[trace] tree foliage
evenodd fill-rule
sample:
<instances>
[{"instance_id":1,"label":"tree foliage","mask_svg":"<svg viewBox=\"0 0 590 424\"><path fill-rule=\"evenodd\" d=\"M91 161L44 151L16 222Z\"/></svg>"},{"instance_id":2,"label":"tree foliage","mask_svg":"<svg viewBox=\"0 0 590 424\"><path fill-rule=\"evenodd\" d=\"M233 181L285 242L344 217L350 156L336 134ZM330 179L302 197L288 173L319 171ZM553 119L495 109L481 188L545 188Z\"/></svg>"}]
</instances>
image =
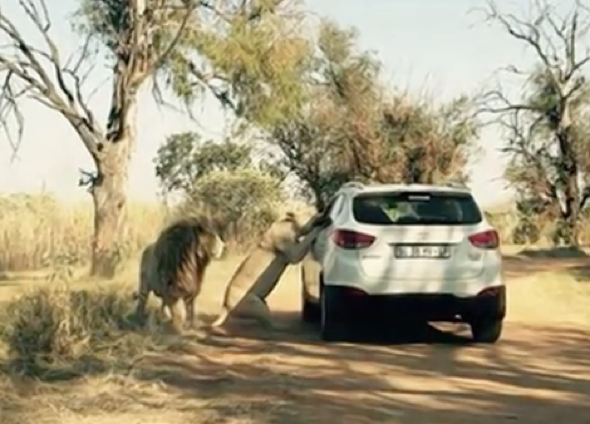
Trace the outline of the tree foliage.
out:
<instances>
[{"instance_id":1,"label":"tree foliage","mask_svg":"<svg viewBox=\"0 0 590 424\"><path fill-rule=\"evenodd\" d=\"M235 143L227 139L220 143L216 143L210 140L203 141L199 134L191 132L170 135L166 141L158 150L155 161L155 172L162 188L166 193L179 190L189 192L196 181L212 171L234 171L241 168L249 168L252 164L252 149L249 145Z\"/></svg>"},{"instance_id":2,"label":"tree foliage","mask_svg":"<svg viewBox=\"0 0 590 424\"><path fill-rule=\"evenodd\" d=\"M320 27L318 46L305 79L311 83L309 101L301 107L296 114L275 125L269 133L268 142L279 147L284 155L283 165L304 182L304 189L316 199L317 206L321 207L342 182L349 180L376 182L415 182L428 183L452 180L466 181L465 167L477 135L478 127L473 115L472 102L465 96L441 106L435 106L394 92L380 82L380 64L370 53L358 49L356 31L341 28L333 22L324 21Z\"/></svg>"},{"instance_id":3,"label":"tree foliage","mask_svg":"<svg viewBox=\"0 0 590 424\"><path fill-rule=\"evenodd\" d=\"M191 132L170 135L159 149L155 161L155 171L162 190L166 194L175 192L181 195L182 200L179 213L192 213L196 212L212 217L227 240L236 242L243 246L249 246L253 239L276 218L277 207L284 199L284 192L281 185L281 179L277 177L279 171L274 163L258 156L253 144L240 142L227 138L220 142L209 140L203 140L199 134Z\"/></svg>"},{"instance_id":4,"label":"tree foliage","mask_svg":"<svg viewBox=\"0 0 590 424\"><path fill-rule=\"evenodd\" d=\"M590 152L587 140L590 133L588 123L589 114L590 88L585 76L590 57L588 50L582 45L590 30L590 10L579 2L565 15L559 14L553 6L543 2L536 2L533 15L528 19L502 12L491 2L485 12L488 20L499 25L513 38L523 43L535 54L536 62L532 69L523 69L512 64L503 70L512 76L518 78L523 86L521 98L512 99L501 87L485 93L483 112L493 113L493 121L501 126L507 143L502 150L509 155L509 164L506 171L506 178L517 191L523 220L528 222L530 214L557 221L555 240L570 244L577 244L579 222L582 211L590 195Z\"/></svg>"},{"instance_id":5,"label":"tree foliage","mask_svg":"<svg viewBox=\"0 0 590 424\"><path fill-rule=\"evenodd\" d=\"M290 115L305 96L305 86L301 84L300 74L306 67L312 45L305 35L303 5L296 0L258 0L242 1L226 0L220 3L202 2L202 10L189 25L188 33L182 38L179 48L174 51L169 62L160 73L165 84L186 106L189 112L196 101L206 92L212 93L227 108L232 111L241 123L255 122L262 126L270 125L281 117Z\"/></svg>"},{"instance_id":6,"label":"tree foliage","mask_svg":"<svg viewBox=\"0 0 590 424\"><path fill-rule=\"evenodd\" d=\"M270 158L259 156L253 144L235 141L229 138L216 142L212 140L203 140L199 134L194 131L170 135L162 146L158 150L155 160L155 173L162 189L166 193L178 191L188 194L202 178L215 171L233 172L244 169L254 169L273 177L280 182L281 171Z\"/></svg>"},{"instance_id":7,"label":"tree foliage","mask_svg":"<svg viewBox=\"0 0 590 424\"><path fill-rule=\"evenodd\" d=\"M323 20L316 36L301 40L309 45L316 39L315 49L302 50L297 56L299 66L288 77L296 91L287 90L285 86L268 84L272 98L258 97L273 107L278 106L280 111L272 116L256 112L247 119L264 136L267 151L279 151L279 156L263 156L251 162L252 152L244 145L191 142L181 143L179 138L171 139L159 152L157 172L166 190L183 187L199 179L199 172L214 168L230 170L230 163L245 167L255 165L280 177L285 174L296 178L301 194L314 198L320 208L343 182L353 180L372 182L412 182L429 183L445 181L466 181L465 166L472 152L478 128L473 115L472 103L468 97L460 97L446 104L439 105L417 100L395 92L380 81L381 63L369 52L358 48L357 32L353 29L343 28L328 20ZM263 72L258 77L262 82L270 78ZM190 150L190 143L198 150Z\"/></svg>"},{"instance_id":8,"label":"tree foliage","mask_svg":"<svg viewBox=\"0 0 590 424\"><path fill-rule=\"evenodd\" d=\"M232 171L228 170L213 170L196 181L186 199L185 206L195 208L215 218L215 221L221 223L221 233L228 240L236 242L242 246L250 246L268 227L277 217L278 208L285 199L283 191L275 177L255 169L240 168Z\"/></svg>"},{"instance_id":9,"label":"tree foliage","mask_svg":"<svg viewBox=\"0 0 590 424\"><path fill-rule=\"evenodd\" d=\"M206 93L211 93L224 105L232 108L242 120L255 120L262 124L271 122L298 102L301 92L297 80L289 76L297 72L310 47L308 41L300 36L301 12L298 3L284 0L226 0L219 2L188 0L80 0L74 22L75 35L80 42L76 57L65 58L53 38L49 7L44 0L15 0L15 4L0 5L0 33L3 43L0 53L0 74L4 78L0 98L0 125L6 130L15 121L20 135L26 120L19 107L24 99L32 99L62 115L77 133L93 160L95 169L84 173L80 183L88 186L93 196L95 212L95 232L93 242L93 274L113 275L112 259L116 254L118 239L125 225L126 185L131 155L135 142L135 126L138 92L151 78L157 100L164 103L166 90L171 90L188 105L199 99ZM101 63L111 70L111 98L105 126L96 117L88 102L90 91L85 82L92 70L102 68ZM13 13L25 13L29 29L20 28ZM282 103L280 98L291 99Z\"/></svg>"}]
</instances>

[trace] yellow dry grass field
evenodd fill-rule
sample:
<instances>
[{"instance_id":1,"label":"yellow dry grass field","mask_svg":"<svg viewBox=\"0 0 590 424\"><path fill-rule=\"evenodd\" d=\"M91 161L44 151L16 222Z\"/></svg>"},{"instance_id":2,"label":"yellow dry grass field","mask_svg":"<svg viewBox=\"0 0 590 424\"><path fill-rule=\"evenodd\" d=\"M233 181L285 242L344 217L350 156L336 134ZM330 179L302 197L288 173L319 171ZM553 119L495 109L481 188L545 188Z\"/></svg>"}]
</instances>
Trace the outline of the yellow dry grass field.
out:
<instances>
[{"instance_id":1,"label":"yellow dry grass field","mask_svg":"<svg viewBox=\"0 0 590 424\"><path fill-rule=\"evenodd\" d=\"M7 363L0 384L0 415L2 423L65 423L112 424L123 422L149 424L186 423L328 423L338 416L341 422L423 423L449 424L511 420L527 423L550 423L568 411L568 422L586 423L590 412L590 314L586 306L590 296L589 258L557 259L509 255L506 260L510 294L509 316L504 339L496 346L471 346L463 339L466 329L462 326L425 327L393 344L321 344L315 330L298 324L299 290L296 268L290 269L269 303L276 315L290 329L265 333L253 323L231 325L227 334L209 334L203 330L180 339L166 334L156 321L143 333L130 329L105 337L104 347L63 328L61 339L79 346L77 351L62 346L63 355L72 357L70 364L49 357L44 377L36 381L15 377L14 364ZM64 293L85 290L102 292L103 300L94 295L96 306L111 308L111 313L122 313L132 305L127 299L136 281L136 267L130 262L126 273L111 283L79 279L74 275L60 293L61 282L46 280L47 272L15 273L0 283L0 300L5 305L28 293L49 290L47 296L57 303L64 301ZM201 300L200 311L207 316L216 313L223 288L239 259L234 258L212 265ZM35 320L47 315L38 304L36 312L25 319ZM63 318L69 305L62 303ZM99 324L93 331L106 331ZM91 344L94 352L84 351ZM511 254L517 249L505 248Z\"/></svg>"}]
</instances>

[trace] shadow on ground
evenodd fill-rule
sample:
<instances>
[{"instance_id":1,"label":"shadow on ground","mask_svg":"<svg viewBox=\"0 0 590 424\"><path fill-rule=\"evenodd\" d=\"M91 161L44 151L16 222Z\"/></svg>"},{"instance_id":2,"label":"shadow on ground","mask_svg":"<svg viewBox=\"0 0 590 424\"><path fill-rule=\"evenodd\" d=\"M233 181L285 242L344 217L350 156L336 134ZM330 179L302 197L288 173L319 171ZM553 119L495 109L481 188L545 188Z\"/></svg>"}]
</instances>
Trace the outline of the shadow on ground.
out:
<instances>
[{"instance_id":1,"label":"shadow on ground","mask_svg":"<svg viewBox=\"0 0 590 424\"><path fill-rule=\"evenodd\" d=\"M454 424L506 420L535 423L555 422L567 411L569 423L586 423L590 408L590 357L588 353L590 332L568 328L509 327L504 341L495 346L471 346L465 336L443 332L425 325L418 334L394 332L377 344L345 344L327 345L318 341L313 329L295 324L293 314L288 314L277 318L292 325L291 330L263 335L249 325L234 329L227 335L209 335L191 361L173 356L153 358L142 363L136 372L139 378L161 380L188 398L198 397L210 400L213 408L227 420L251 420L258 423L328 423L338 417L339 422L389 422Z\"/></svg>"},{"instance_id":2,"label":"shadow on ground","mask_svg":"<svg viewBox=\"0 0 590 424\"><path fill-rule=\"evenodd\" d=\"M148 355L125 371L126 375L142 381L162 383L166 394L155 407L154 399L135 396L133 404L146 410L165 407L166 400L173 396L175 404L194 405L194 400L203 401L198 412L210 417L209 423L306 424L348 422L467 424L517 420L521 423L552 424L568 413L568 424L587 424L590 411L590 331L586 329L528 326L516 323L508 324L504 338L498 345L484 346L471 345L465 329L448 332L426 325L417 325L389 332L382 338L367 333L360 344L327 344L319 341L316 328L299 324L298 313L276 313L276 319L285 330L265 332L255 323L235 321L229 325L226 335L212 333L198 338L199 345L189 351L165 351ZM206 322L214 317L203 317Z\"/></svg>"},{"instance_id":3,"label":"shadow on ground","mask_svg":"<svg viewBox=\"0 0 590 424\"><path fill-rule=\"evenodd\" d=\"M554 247L550 248L539 248L529 249L525 248L518 253L518 256L530 258L554 258L561 259L584 258L589 258L589 255L582 249L578 247Z\"/></svg>"},{"instance_id":4,"label":"shadow on ground","mask_svg":"<svg viewBox=\"0 0 590 424\"><path fill-rule=\"evenodd\" d=\"M590 278L590 257L584 250L577 248L565 248L560 248L525 250L513 255L504 255L503 258L504 271L507 278L515 278L531 276L536 273L545 272L564 272L572 274L576 278L580 280L587 276L586 280Z\"/></svg>"},{"instance_id":5,"label":"shadow on ground","mask_svg":"<svg viewBox=\"0 0 590 424\"><path fill-rule=\"evenodd\" d=\"M576 281L581 282L590 282L590 261L586 263L579 265L573 265L567 270L569 274L573 276Z\"/></svg>"}]
</instances>

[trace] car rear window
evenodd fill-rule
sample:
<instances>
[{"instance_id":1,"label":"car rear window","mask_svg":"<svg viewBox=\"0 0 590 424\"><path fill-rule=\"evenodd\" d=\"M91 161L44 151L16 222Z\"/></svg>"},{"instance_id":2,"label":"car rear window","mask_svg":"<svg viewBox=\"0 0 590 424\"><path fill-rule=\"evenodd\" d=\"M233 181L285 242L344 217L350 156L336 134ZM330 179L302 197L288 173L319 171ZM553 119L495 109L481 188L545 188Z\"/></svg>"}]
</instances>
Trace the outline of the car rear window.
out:
<instances>
[{"instance_id":1,"label":"car rear window","mask_svg":"<svg viewBox=\"0 0 590 424\"><path fill-rule=\"evenodd\" d=\"M356 221L363 224L384 225L473 225L482 222L482 214L471 195L467 193L445 192L396 192L380 193L362 193L353 198L353 214Z\"/></svg>"}]
</instances>

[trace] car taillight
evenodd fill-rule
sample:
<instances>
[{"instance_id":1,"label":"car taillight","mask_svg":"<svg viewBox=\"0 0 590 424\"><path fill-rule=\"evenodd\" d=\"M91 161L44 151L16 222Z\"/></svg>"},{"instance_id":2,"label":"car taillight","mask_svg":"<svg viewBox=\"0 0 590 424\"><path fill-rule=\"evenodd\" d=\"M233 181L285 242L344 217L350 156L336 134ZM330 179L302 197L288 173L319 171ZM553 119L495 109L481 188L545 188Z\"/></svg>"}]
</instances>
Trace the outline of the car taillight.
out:
<instances>
[{"instance_id":1,"label":"car taillight","mask_svg":"<svg viewBox=\"0 0 590 424\"><path fill-rule=\"evenodd\" d=\"M484 232L483 232L472 235L468 237L469 240L473 246L478 248L485 249L497 249L499 246L499 236L496 230L489 230Z\"/></svg>"},{"instance_id":2,"label":"car taillight","mask_svg":"<svg viewBox=\"0 0 590 424\"><path fill-rule=\"evenodd\" d=\"M375 241L375 237L370 235L358 232L347 230L335 230L332 235L332 239L336 245L344 249L357 249L366 248L372 245Z\"/></svg>"}]
</instances>

